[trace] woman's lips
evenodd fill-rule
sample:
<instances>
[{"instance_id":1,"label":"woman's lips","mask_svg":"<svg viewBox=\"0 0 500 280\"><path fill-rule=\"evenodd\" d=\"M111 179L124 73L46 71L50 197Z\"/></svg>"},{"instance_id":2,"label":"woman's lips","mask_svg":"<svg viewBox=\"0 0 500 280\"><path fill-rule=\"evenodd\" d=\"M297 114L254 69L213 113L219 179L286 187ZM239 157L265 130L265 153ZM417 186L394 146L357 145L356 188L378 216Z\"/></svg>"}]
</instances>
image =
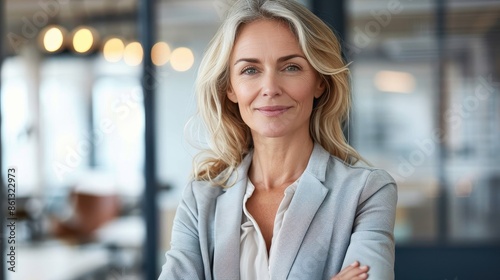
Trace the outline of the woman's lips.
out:
<instances>
[{"instance_id":1,"label":"woman's lips","mask_svg":"<svg viewBox=\"0 0 500 280\"><path fill-rule=\"evenodd\" d=\"M256 109L258 111L264 115L270 117L272 117L280 115L287 111L287 110L292 107L289 106L263 106L265 107L260 107Z\"/></svg>"}]
</instances>

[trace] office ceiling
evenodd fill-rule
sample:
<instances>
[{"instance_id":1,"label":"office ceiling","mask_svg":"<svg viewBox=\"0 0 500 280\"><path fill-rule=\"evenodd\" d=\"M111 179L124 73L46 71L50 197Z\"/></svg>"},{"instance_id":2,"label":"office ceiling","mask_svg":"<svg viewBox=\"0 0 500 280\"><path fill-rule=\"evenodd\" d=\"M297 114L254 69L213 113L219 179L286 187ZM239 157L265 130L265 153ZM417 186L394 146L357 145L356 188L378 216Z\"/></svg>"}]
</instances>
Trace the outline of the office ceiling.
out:
<instances>
[{"instance_id":1,"label":"office ceiling","mask_svg":"<svg viewBox=\"0 0 500 280\"><path fill-rule=\"evenodd\" d=\"M6 31L25 37L29 37L33 29L38 30L49 24L60 24L70 29L82 24L90 25L98 29L104 36L118 32L131 37L137 37L137 20L138 0L5 0L6 16ZM374 15L389 7L390 3L399 3L401 12L391 14L391 23L383 27L383 33L392 36L416 36L430 32L434 30L435 16L435 0L404 1L390 0L353 0L347 2L349 26L363 28L369 22L375 20ZM447 18L447 29L449 34L483 34L489 32L500 33L500 0L481 0L477 1L459 0L447 0L448 11ZM157 18L160 30L167 28L176 28L176 26L217 26L220 21L220 9L224 9L231 0L158 0Z\"/></svg>"}]
</instances>

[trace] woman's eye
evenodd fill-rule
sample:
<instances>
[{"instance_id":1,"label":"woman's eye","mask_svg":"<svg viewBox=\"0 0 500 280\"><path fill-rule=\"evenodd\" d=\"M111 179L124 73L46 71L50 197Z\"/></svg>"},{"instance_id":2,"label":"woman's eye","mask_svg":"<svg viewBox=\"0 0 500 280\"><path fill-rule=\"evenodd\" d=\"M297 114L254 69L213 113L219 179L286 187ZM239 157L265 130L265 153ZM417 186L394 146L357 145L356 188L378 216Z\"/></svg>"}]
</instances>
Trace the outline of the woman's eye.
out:
<instances>
[{"instance_id":1,"label":"woman's eye","mask_svg":"<svg viewBox=\"0 0 500 280\"><path fill-rule=\"evenodd\" d=\"M244 74L250 75L258 73L257 72L257 70L255 68L251 67L243 69L241 73Z\"/></svg>"},{"instance_id":2,"label":"woman's eye","mask_svg":"<svg viewBox=\"0 0 500 280\"><path fill-rule=\"evenodd\" d=\"M286 66L285 70L288 71L297 71L301 69L297 66L295 65L289 65L287 66Z\"/></svg>"}]
</instances>

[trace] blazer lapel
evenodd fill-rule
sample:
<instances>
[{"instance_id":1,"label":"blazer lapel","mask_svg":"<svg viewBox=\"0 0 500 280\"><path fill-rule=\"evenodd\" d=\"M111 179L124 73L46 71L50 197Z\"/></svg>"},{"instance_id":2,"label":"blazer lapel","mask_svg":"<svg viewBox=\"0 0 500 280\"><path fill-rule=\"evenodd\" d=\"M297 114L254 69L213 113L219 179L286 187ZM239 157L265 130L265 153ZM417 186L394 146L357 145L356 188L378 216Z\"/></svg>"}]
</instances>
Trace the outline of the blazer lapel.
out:
<instances>
[{"instance_id":1,"label":"blazer lapel","mask_svg":"<svg viewBox=\"0 0 500 280\"><path fill-rule=\"evenodd\" d=\"M282 226L280 231L281 233L273 252L274 256L271 258L276 261L271 264L271 279L286 279L288 275L308 229L316 213L326 196L328 191L323 185L329 153L325 151L322 147L316 144L307 167L300 179L299 184L284 218Z\"/></svg>"},{"instance_id":2,"label":"blazer lapel","mask_svg":"<svg viewBox=\"0 0 500 280\"><path fill-rule=\"evenodd\" d=\"M230 179L230 181L236 178L237 182L217 198L216 211L215 209L214 248L213 275L215 279L239 279L240 275L239 265L240 255L240 233L242 214L242 206L244 194L246 190L247 176L248 171L251 161L251 153L245 157L245 158Z\"/></svg>"}]
</instances>

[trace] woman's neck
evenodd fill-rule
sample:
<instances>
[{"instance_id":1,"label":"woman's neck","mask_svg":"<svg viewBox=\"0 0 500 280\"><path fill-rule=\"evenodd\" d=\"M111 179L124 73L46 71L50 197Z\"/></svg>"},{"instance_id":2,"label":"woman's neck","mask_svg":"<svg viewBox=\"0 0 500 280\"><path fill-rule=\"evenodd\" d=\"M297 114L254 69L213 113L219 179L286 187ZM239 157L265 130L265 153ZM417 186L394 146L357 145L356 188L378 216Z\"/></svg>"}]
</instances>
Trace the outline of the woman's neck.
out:
<instances>
[{"instance_id":1,"label":"woman's neck","mask_svg":"<svg viewBox=\"0 0 500 280\"><path fill-rule=\"evenodd\" d=\"M290 140L289 138L271 138L254 140L254 150L252 162L249 172L249 178L257 189L269 191L277 189L285 188L299 178L307 166L311 154L314 146L313 140L309 136L305 139Z\"/></svg>"}]
</instances>

